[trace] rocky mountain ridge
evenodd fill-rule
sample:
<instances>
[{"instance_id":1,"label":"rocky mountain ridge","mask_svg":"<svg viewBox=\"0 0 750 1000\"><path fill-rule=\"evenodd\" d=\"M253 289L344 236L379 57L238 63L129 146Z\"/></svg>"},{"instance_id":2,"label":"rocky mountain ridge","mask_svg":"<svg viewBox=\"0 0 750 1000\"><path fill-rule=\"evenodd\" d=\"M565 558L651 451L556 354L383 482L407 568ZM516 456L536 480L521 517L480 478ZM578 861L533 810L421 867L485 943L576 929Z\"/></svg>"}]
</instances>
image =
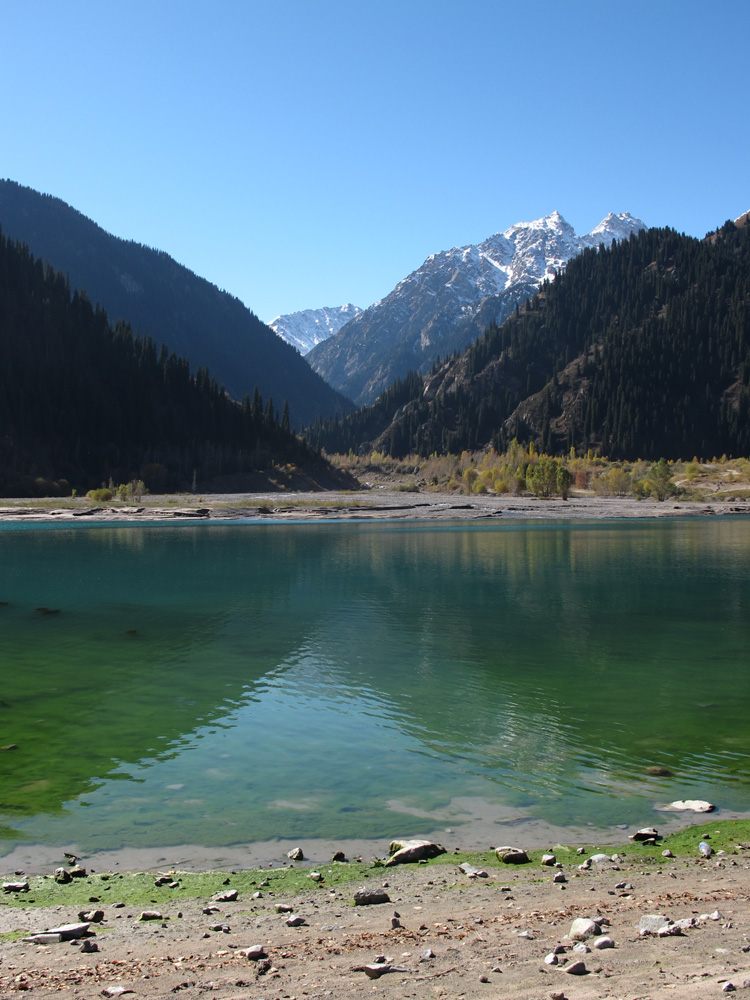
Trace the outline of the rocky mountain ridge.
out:
<instances>
[{"instance_id":1,"label":"rocky mountain ridge","mask_svg":"<svg viewBox=\"0 0 750 1000\"><path fill-rule=\"evenodd\" d=\"M579 237L557 210L544 218L516 224L478 244L444 250L427 258L421 267L404 278L391 293L348 322L339 332L311 350L306 360L335 388L361 404L371 402L382 391L410 370L428 371L436 359L462 349L479 337L491 322L501 324L518 305L535 293L543 280L551 278L584 249L625 239L646 227L642 221L627 213L609 214L590 233Z\"/></svg>"}]
</instances>

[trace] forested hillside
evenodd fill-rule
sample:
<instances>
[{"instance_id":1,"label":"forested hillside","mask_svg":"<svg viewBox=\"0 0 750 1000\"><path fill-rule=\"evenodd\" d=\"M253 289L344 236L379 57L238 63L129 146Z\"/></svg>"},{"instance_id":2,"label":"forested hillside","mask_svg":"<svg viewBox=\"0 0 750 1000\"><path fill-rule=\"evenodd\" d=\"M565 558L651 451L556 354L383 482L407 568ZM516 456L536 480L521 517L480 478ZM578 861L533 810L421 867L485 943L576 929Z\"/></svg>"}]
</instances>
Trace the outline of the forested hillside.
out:
<instances>
[{"instance_id":1,"label":"forested hillside","mask_svg":"<svg viewBox=\"0 0 750 1000\"><path fill-rule=\"evenodd\" d=\"M148 336L190 362L193 369L209 368L234 399L240 399L257 385L264 397L289 401L291 422L294 427L313 421L317 415L351 410L352 404L329 386L290 345L281 339L239 300L191 272L163 252L113 236L61 200L6 180L0 180L0 226L7 236L28 245L32 253L68 275L72 286L86 291L92 303L102 305L114 323L120 318L130 323L140 336Z\"/></svg>"},{"instance_id":2,"label":"forested hillside","mask_svg":"<svg viewBox=\"0 0 750 1000\"><path fill-rule=\"evenodd\" d=\"M456 452L491 445L502 451L514 437L553 454L567 453L571 447L629 459L750 453L748 410L750 378L750 228L729 223L700 241L663 228L644 231L608 249L586 250L501 327L493 326L463 354L435 366L419 388L411 383L411 392L374 428L375 407L339 420L320 421L308 436L330 452L374 447L392 455Z\"/></svg>"},{"instance_id":3,"label":"forested hillside","mask_svg":"<svg viewBox=\"0 0 750 1000\"><path fill-rule=\"evenodd\" d=\"M85 294L71 290L66 277L33 257L27 247L0 234L0 495L29 496L85 490L112 479L116 484L142 478L153 491L174 488L219 475L267 467L272 462L289 462L315 469L325 463L289 431L288 411L280 415L270 399L264 404L259 391L239 404L229 399L205 368L192 377L188 362L148 339L137 338L123 321L112 327L105 312L92 306Z\"/></svg>"}]
</instances>

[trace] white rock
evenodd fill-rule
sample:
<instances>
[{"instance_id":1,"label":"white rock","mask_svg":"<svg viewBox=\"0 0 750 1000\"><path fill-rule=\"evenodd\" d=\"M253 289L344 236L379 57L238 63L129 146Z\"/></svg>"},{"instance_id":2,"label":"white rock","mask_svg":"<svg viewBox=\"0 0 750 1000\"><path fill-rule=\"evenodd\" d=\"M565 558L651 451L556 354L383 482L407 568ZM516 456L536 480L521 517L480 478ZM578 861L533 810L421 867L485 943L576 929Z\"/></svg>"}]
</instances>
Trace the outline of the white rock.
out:
<instances>
[{"instance_id":1,"label":"white rock","mask_svg":"<svg viewBox=\"0 0 750 1000\"><path fill-rule=\"evenodd\" d=\"M601 926L591 918L577 918L572 922L568 937L574 941L584 941L591 937L597 936L601 934Z\"/></svg>"},{"instance_id":2,"label":"white rock","mask_svg":"<svg viewBox=\"0 0 750 1000\"><path fill-rule=\"evenodd\" d=\"M706 813L713 812L717 807L713 804L704 800L678 800L667 804L654 806L658 811L692 811L698 813Z\"/></svg>"},{"instance_id":3,"label":"white rock","mask_svg":"<svg viewBox=\"0 0 750 1000\"><path fill-rule=\"evenodd\" d=\"M662 930L672 925L672 921L666 915L660 914L646 914L641 917L639 922L638 929L642 936L651 934L656 935Z\"/></svg>"}]
</instances>

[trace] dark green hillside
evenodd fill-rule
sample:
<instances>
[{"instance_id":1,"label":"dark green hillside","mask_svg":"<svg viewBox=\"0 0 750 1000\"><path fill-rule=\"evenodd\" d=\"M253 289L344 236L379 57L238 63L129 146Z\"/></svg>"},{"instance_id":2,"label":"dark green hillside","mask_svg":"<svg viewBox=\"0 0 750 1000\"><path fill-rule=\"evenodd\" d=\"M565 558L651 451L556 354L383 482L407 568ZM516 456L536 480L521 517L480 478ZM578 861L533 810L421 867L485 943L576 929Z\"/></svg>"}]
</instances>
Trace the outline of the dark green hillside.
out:
<instances>
[{"instance_id":1,"label":"dark green hillside","mask_svg":"<svg viewBox=\"0 0 750 1000\"><path fill-rule=\"evenodd\" d=\"M280 417L269 398L265 406L259 393L240 404L230 400L204 368L191 378L188 362L163 348L159 351L151 340L134 337L130 327L120 321L113 329L104 311L93 307L84 293L72 292L66 278L34 258L26 246L13 242L0 233L0 496L90 489L111 478L117 483L143 478L150 489L174 488L221 474L244 472L282 461L315 469L325 463L289 431L287 413Z\"/></svg>"},{"instance_id":2,"label":"dark green hillside","mask_svg":"<svg viewBox=\"0 0 750 1000\"><path fill-rule=\"evenodd\" d=\"M289 401L292 425L312 422L317 416L346 411L352 404L329 386L295 350L258 319L242 302L180 265L167 254L109 234L59 199L44 195L9 180L0 180L0 225L5 234L28 245L32 253L68 275L72 287L84 289L92 302L101 304L113 321L124 319L140 334L167 344L169 351L187 359L193 368L209 368L231 396L238 400L258 387L264 397Z\"/></svg>"},{"instance_id":3,"label":"dark green hillside","mask_svg":"<svg viewBox=\"0 0 750 1000\"><path fill-rule=\"evenodd\" d=\"M662 228L645 231L609 248L584 252L500 328L493 326L467 352L435 367L421 389L369 438L349 442L349 448L375 447L394 455L457 452L491 444L501 451L515 437L552 453L591 448L614 458L705 456L750 453L750 227L737 228L731 221L701 241ZM322 423L312 440L330 451L359 417L353 413L342 421Z\"/></svg>"}]
</instances>

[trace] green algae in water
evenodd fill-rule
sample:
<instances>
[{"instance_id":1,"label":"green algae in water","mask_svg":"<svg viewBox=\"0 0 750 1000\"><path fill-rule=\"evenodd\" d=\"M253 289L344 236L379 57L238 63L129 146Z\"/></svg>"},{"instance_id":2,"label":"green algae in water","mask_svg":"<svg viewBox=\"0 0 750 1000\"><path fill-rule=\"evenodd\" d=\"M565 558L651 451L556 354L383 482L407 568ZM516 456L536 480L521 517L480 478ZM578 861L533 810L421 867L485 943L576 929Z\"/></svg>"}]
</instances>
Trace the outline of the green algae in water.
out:
<instances>
[{"instance_id":1,"label":"green algae in water","mask_svg":"<svg viewBox=\"0 0 750 1000\"><path fill-rule=\"evenodd\" d=\"M748 810L747 646L750 594L750 521L677 521L610 524L257 525L0 530L2 585L0 615L0 744L19 747L0 754L0 834L5 851L20 842L79 845L81 851L193 843L213 847L277 838L385 838L470 825L478 815L535 816L560 826L655 822L654 804L680 798L707 798L736 811ZM652 766L668 768L671 778L647 774Z\"/></svg>"}]
</instances>

